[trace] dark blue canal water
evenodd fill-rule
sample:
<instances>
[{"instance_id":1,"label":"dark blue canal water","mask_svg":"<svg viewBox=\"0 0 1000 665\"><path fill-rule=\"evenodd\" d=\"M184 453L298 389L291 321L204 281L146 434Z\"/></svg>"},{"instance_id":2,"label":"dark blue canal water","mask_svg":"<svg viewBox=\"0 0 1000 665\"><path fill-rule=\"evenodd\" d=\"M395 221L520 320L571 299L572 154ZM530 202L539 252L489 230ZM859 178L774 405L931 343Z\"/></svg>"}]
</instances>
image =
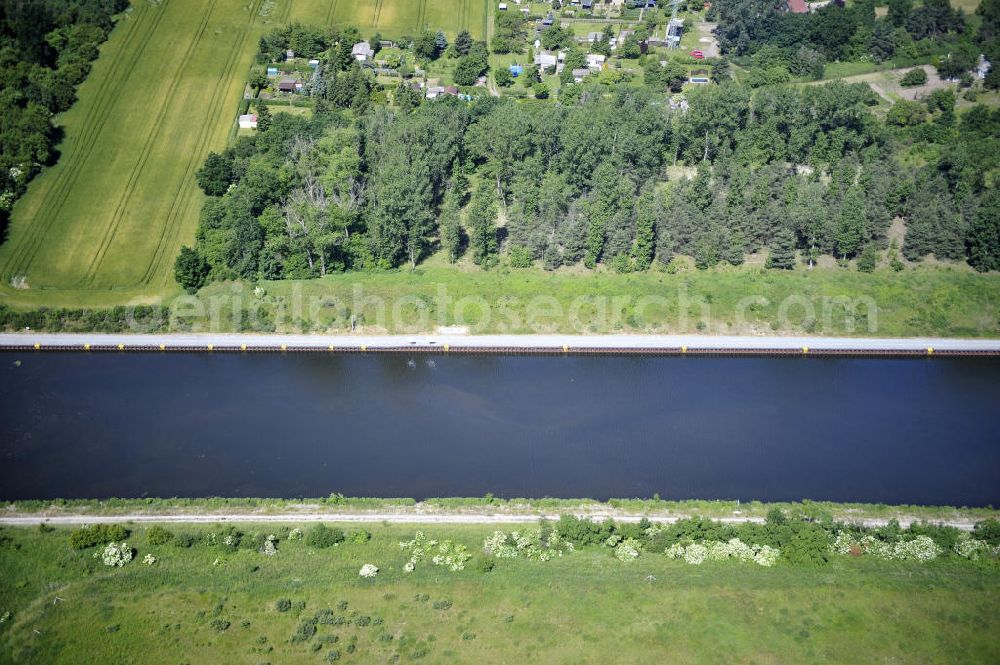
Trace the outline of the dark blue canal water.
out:
<instances>
[{"instance_id":1,"label":"dark blue canal water","mask_svg":"<svg viewBox=\"0 0 1000 665\"><path fill-rule=\"evenodd\" d=\"M812 358L716 358L360 355L58 354L0 353L0 499L167 496L216 496L317 497L337 491L349 496L505 496L710 498L776 500L802 499L958 505L1000 505L1000 359L891 360Z\"/></svg>"}]
</instances>

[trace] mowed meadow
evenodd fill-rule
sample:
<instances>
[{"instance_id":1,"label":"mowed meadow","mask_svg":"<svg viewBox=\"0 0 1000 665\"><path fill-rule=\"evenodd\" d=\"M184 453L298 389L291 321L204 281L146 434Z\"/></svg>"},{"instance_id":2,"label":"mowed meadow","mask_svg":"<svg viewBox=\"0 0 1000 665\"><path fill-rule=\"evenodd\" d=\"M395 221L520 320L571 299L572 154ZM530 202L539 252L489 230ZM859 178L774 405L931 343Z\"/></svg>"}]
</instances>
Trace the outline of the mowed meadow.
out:
<instances>
[{"instance_id":1,"label":"mowed meadow","mask_svg":"<svg viewBox=\"0 0 1000 665\"><path fill-rule=\"evenodd\" d=\"M203 539L223 526L167 525L180 538L154 545L150 527L133 526L127 544L136 550L133 560L122 568L106 567L93 555L102 548L71 549L69 529L6 528L0 531L0 615L9 614L0 627L0 663L136 663L174 665L184 663L493 663L998 663L998 573L994 564L939 561L924 563L838 558L820 567L779 564L771 568L725 561L692 565L649 552L628 563L617 560L606 547L589 547L551 560L497 559L492 572L481 572L483 542L493 531L488 525L363 525L373 536L368 542L351 542L359 524L342 525L349 541L322 550L286 536L294 524L239 525L245 539L277 533L277 553L270 557L249 547L230 552ZM455 573L424 558L410 574L403 570L410 554L399 547L421 527L428 537L465 544L474 558ZM374 579L359 577L361 566L370 563L380 568ZM148 553L157 559L152 566L142 563ZM194 536L202 542L182 548Z\"/></svg>"},{"instance_id":2,"label":"mowed meadow","mask_svg":"<svg viewBox=\"0 0 1000 665\"><path fill-rule=\"evenodd\" d=\"M488 3L480 0L168 0L159 3L137 0L116 27L86 81L79 87L77 104L55 121L65 132L58 163L42 172L15 207L7 238L0 247L0 302L23 306L103 306L179 293L172 274L174 260L182 244L192 244L203 197L193 176L210 150L222 150L235 126L236 116L260 35L275 26L294 21L313 24L354 25L365 35L380 31L386 38L415 33L420 27L442 28L453 35L466 26L477 37L485 32ZM20 288L14 289L11 280L24 278Z\"/></svg>"}]
</instances>

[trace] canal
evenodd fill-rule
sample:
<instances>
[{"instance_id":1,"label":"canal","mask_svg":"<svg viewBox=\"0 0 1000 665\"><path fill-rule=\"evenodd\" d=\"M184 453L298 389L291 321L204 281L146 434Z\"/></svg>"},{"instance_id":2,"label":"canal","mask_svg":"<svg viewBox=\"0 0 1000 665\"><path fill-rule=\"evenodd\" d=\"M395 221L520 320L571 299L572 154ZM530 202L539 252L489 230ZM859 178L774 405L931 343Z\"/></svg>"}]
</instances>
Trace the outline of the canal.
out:
<instances>
[{"instance_id":1,"label":"canal","mask_svg":"<svg viewBox=\"0 0 1000 665\"><path fill-rule=\"evenodd\" d=\"M0 499L204 496L315 497L337 492L350 496L412 497L497 495L507 497L660 497L672 499L822 500L980 506L1000 503L1000 358L873 359L832 358L354 354L102 354L9 352L0 354Z\"/></svg>"}]
</instances>

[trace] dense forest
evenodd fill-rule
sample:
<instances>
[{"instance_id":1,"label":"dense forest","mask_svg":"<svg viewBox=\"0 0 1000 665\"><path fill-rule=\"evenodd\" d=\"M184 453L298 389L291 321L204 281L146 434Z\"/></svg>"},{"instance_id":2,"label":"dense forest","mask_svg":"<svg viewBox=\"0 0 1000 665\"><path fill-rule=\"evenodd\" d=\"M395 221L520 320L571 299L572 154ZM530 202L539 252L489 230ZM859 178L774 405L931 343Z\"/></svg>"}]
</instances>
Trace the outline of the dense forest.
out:
<instances>
[{"instance_id":1,"label":"dense forest","mask_svg":"<svg viewBox=\"0 0 1000 665\"><path fill-rule=\"evenodd\" d=\"M672 112L648 90L622 87L609 94L586 93L573 105L527 104L487 97L469 104L453 99L433 101L406 113L376 106L360 116L330 106L309 119L276 113L266 130L240 139L221 155L212 155L199 175L206 191L222 194L208 199L202 214L196 253L188 250L194 277L258 279L305 278L333 271L414 265L439 245L453 260L467 250L476 263L489 265L505 246L517 262L540 261L548 269L581 261L591 267L602 261L620 270L645 269L656 259L667 264L675 253L692 254L701 268L723 261L740 264L745 253L771 246L773 267L792 268L795 248L849 259L888 245L887 232L894 216L906 218L909 229L901 251L910 259L929 254L961 260L973 246L987 247L976 267L995 268L1000 200L982 175L997 167L1000 111L977 106L956 120L951 106L937 110L928 135L944 142L932 144L913 128L888 128L870 113L871 90L835 82L824 86L751 90L730 83L692 93L688 113ZM903 167L895 157L911 143L939 156L923 167ZM693 177L665 180L665 168L675 162L697 165Z\"/></svg>"},{"instance_id":2,"label":"dense forest","mask_svg":"<svg viewBox=\"0 0 1000 665\"><path fill-rule=\"evenodd\" d=\"M886 15L877 18L875 0L858 0L847 6L842 2L832 2L817 11L802 14L785 11L785 0L721 0L712 4L707 17L719 21L717 33L723 52L733 57L752 56L755 69L752 80L762 83L780 82L795 76L821 77L826 62L871 60L881 62L894 58L914 60L921 57L934 56L938 72L944 79L961 79L965 88L972 84L971 72L982 53L993 63L1000 60L1000 0L983 0L977 11L979 27L972 31L962 9L953 9L947 0L925 0L917 4L911 0L889 0ZM994 67L986 77L985 87L1000 88L1000 68Z\"/></svg>"},{"instance_id":3,"label":"dense forest","mask_svg":"<svg viewBox=\"0 0 1000 665\"><path fill-rule=\"evenodd\" d=\"M688 92L686 108L671 109L669 82L654 71L642 85L590 80L563 86L557 100L518 101L493 97L425 101L406 86L387 91L395 104L374 103L377 82L346 52L355 34L330 34L297 27L274 32L261 41L262 57L312 33L312 43L299 46L322 60L308 86L315 112L309 118L259 109L261 120L257 133L241 137L221 154L211 154L196 177L207 195L194 248L184 248L176 264L178 280L192 290L209 280L308 278L336 271L411 267L439 249L454 261L465 255L486 268L505 256L512 266L604 265L619 272L649 269L656 261L668 266L676 254L692 255L698 268L742 263L747 253L768 249L768 267L788 269L826 253L861 270L873 270L883 250L894 270L927 255L968 261L980 271L1000 268L1000 197L993 181L1000 158L1000 110L978 105L958 113L953 89L938 90L921 102L897 102L886 118L868 85L837 82L811 86L778 83L757 87L727 79ZM905 240L888 237L894 218L906 221ZM471 43L465 53L475 53L485 45Z\"/></svg>"},{"instance_id":4,"label":"dense forest","mask_svg":"<svg viewBox=\"0 0 1000 665\"><path fill-rule=\"evenodd\" d=\"M5 227L7 216L15 200L24 193L28 182L43 167L56 159L54 147L62 136L51 119L54 114L67 110L76 100L76 86L86 78L103 42L113 27L112 16L126 9L129 0L45 0L20 2L0 2L0 231Z\"/></svg>"}]
</instances>

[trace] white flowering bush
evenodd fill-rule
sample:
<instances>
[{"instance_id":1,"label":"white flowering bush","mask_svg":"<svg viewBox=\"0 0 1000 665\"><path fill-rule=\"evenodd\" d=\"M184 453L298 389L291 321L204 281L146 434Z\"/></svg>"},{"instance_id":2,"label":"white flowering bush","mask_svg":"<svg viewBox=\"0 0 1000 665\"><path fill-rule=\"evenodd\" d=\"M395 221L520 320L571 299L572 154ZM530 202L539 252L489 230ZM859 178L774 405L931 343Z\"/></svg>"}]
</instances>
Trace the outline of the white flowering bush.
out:
<instances>
[{"instance_id":1,"label":"white flowering bush","mask_svg":"<svg viewBox=\"0 0 1000 665\"><path fill-rule=\"evenodd\" d=\"M841 530L834 539L830 549L838 554L848 554L859 551L869 556L887 561L918 561L923 562L932 561L945 552L928 536L917 536L908 540L902 540L892 543L883 540L869 534L863 536L859 539L855 539Z\"/></svg>"},{"instance_id":2,"label":"white flowering bush","mask_svg":"<svg viewBox=\"0 0 1000 665\"><path fill-rule=\"evenodd\" d=\"M404 572L409 573L413 572L415 568L415 564L412 560L407 562L404 566Z\"/></svg>"},{"instance_id":3,"label":"white flowering bush","mask_svg":"<svg viewBox=\"0 0 1000 665\"><path fill-rule=\"evenodd\" d=\"M296 528L291 529L288 533L287 538L290 541L295 540L299 540L303 538L303 532L300 528Z\"/></svg>"},{"instance_id":4,"label":"white flowering bush","mask_svg":"<svg viewBox=\"0 0 1000 665\"><path fill-rule=\"evenodd\" d=\"M265 539L264 543L261 550L265 556L274 556L277 552L276 542L277 540L275 535L269 534Z\"/></svg>"},{"instance_id":5,"label":"white flowering bush","mask_svg":"<svg viewBox=\"0 0 1000 665\"><path fill-rule=\"evenodd\" d=\"M981 540L971 538L966 533L956 541L953 547L955 553L964 558L977 561L980 557L988 554L990 550L989 545L985 542Z\"/></svg>"},{"instance_id":6,"label":"white flowering bush","mask_svg":"<svg viewBox=\"0 0 1000 665\"><path fill-rule=\"evenodd\" d=\"M472 558L468 551L466 546L462 544L457 544L449 540L440 543L437 554L432 557L432 561L435 565L444 566L453 572L463 570L466 562Z\"/></svg>"},{"instance_id":7,"label":"white flowering bush","mask_svg":"<svg viewBox=\"0 0 1000 665\"><path fill-rule=\"evenodd\" d=\"M756 544L749 545L736 538L726 541L705 541L688 544L675 543L665 549L665 555L672 559L682 559L687 563L693 565L699 565L705 561L717 561L734 560L745 563L754 563L761 566L770 567L774 565L780 557L780 550L769 546Z\"/></svg>"},{"instance_id":8,"label":"white flowering bush","mask_svg":"<svg viewBox=\"0 0 1000 665\"><path fill-rule=\"evenodd\" d=\"M143 563L148 566L154 565L157 561L156 557L152 554L146 554L143 560Z\"/></svg>"},{"instance_id":9,"label":"white flowering bush","mask_svg":"<svg viewBox=\"0 0 1000 665\"><path fill-rule=\"evenodd\" d=\"M561 557L564 553L573 552L575 548L573 544L562 540L557 531L553 528L543 541L540 528L524 532L513 531L508 534L500 530L496 531L484 541L484 551L489 555L499 558L517 558L522 556L528 559L536 559L540 561L548 561L556 557Z\"/></svg>"},{"instance_id":10,"label":"white flowering bush","mask_svg":"<svg viewBox=\"0 0 1000 665\"><path fill-rule=\"evenodd\" d=\"M733 538L726 542L718 541L710 541L705 543L707 551L707 560L718 561L730 559L735 559L746 562L754 560L754 551L750 546L744 543L738 538Z\"/></svg>"},{"instance_id":11,"label":"white flowering bush","mask_svg":"<svg viewBox=\"0 0 1000 665\"><path fill-rule=\"evenodd\" d=\"M110 542L105 547L104 552L94 552L94 558L100 557L105 566L121 567L131 561L133 557L132 548L125 542L118 543Z\"/></svg>"},{"instance_id":12,"label":"white flowering bush","mask_svg":"<svg viewBox=\"0 0 1000 665\"><path fill-rule=\"evenodd\" d=\"M893 560L926 562L935 559L944 552L929 536L920 535L908 540L902 540L892 543L880 539L872 535L866 535L854 540L849 534L841 531L837 535L830 549L839 554L848 554L859 551L869 556L884 560Z\"/></svg>"},{"instance_id":13,"label":"white flowering bush","mask_svg":"<svg viewBox=\"0 0 1000 665\"><path fill-rule=\"evenodd\" d=\"M759 565L765 567L770 567L776 564L780 556L780 550L766 545L754 545L754 562Z\"/></svg>"},{"instance_id":14,"label":"white flowering bush","mask_svg":"<svg viewBox=\"0 0 1000 665\"><path fill-rule=\"evenodd\" d=\"M853 539L851 535L843 531L838 531L831 547L832 551L838 554L847 555L851 553L852 549L859 546L858 542Z\"/></svg>"},{"instance_id":15,"label":"white flowering bush","mask_svg":"<svg viewBox=\"0 0 1000 665\"><path fill-rule=\"evenodd\" d=\"M516 546L508 542L508 536L504 531L497 530L484 541L484 551L488 554L498 558L516 558L518 555L518 550Z\"/></svg>"},{"instance_id":16,"label":"white flowering bush","mask_svg":"<svg viewBox=\"0 0 1000 665\"><path fill-rule=\"evenodd\" d=\"M640 551L640 545L638 541L632 538L626 538L619 543L615 549L615 556L619 561L626 562L632 561L639 557Z\"/></svg>"},{"instance_id":17,"label":"white flowering bush","mask_svg":"<svg viewBox=\"0 0 1000 665\"><path fill-rule=\"evenodd\" d=\"M686 563L693 565L699 565L704 562L708 555L708 550L703 544L693 543L685 548L683 557Z\"/></svg>"},{"instance_id":18,"label":"white flowering bush","mask_svg":"<svg viewBox=\"0 0 1000 665\"><path fill-rule=\"evenodd\" d=\"M369 563L365 563L359 571L359 575L364 578L371 579L375 577L378 572L378 567Z\"/></svg>"},{"instance_id":19,"label":"white flowering bush","mask_svg":"<svg viewBox=\"0 0 1000 665\"><path fill-rule=\"evenodd\" d=\"M925 535L920 535L911 540L897 542L894 547L894 558L901 560L913 560L923 562L929 561L935 559L942 553L942 549L929 537Z\"/></svg>"},{"instance_id":20,"label":"white flowering bush","mask_svg":"<svg viewBox=\"0 0 1000 665\"><path fill-rule=\"evenodd\" d=\"M425 535L422 531L416 531L414 539L408 541L398 542L401 549L410 553L410 559L408 563L409 569L404 567L405 572L412 572L418 563L422 560L438 545L438 541L431 539L427 539Z\"/></svg>"}]
</instances>

